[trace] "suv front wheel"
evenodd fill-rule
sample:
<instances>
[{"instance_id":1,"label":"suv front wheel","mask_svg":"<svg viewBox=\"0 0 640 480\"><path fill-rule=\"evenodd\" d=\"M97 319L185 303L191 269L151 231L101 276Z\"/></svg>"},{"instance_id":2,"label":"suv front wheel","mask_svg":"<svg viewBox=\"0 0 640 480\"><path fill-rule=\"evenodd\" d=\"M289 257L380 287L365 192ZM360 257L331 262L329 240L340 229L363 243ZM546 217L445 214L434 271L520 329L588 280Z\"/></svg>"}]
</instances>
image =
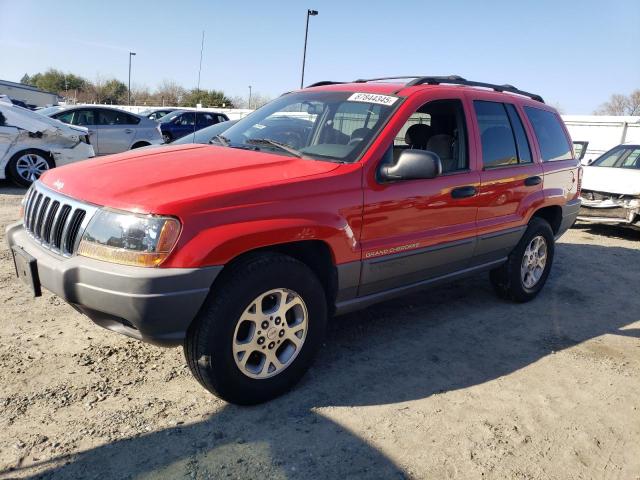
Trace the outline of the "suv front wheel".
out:
<instances>
[{"instance_id":1,"label":"suv front wheel","mask_svg":"<svg viewBox=\"0 0 640 480\"><path fill-rule=\"evenodd\" d=\"M494 288L500 297L519 302L527 302L536 297L543 287L548 277L553 261L555 244L553 232L548 222L538 217L533 217L520 241L508 257L508 261L500 267L490 272L490 278Z\"/></svg>"},{"instance_id":2,"label":"suv front wheel","mask_svg":"<svg viewBox=\"0 0 640 480\"><path fill-rule=\"evenodd\" d=\"M209 298L189 329L184 346L185 357L193 374L205 388L219 397L232 403L248 405L267 401L287 391L301 378L310 365L323 339L327 320L327 308L323 287L313 271L303 263L291 257L273 253L249 257L232 266L220 278L219 286L214 286Z\"/></svg>"}]
</instances>

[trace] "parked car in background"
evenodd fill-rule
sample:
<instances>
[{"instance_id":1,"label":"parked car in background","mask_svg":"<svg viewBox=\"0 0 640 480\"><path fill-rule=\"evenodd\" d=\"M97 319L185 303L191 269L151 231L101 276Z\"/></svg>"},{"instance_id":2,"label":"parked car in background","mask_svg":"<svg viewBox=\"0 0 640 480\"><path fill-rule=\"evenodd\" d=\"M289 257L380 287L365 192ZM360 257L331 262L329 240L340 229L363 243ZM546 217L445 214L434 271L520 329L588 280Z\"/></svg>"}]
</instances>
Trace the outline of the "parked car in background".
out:
<instances>
[{"instance_id":1,"label":"parked car in background","mask_svg":"<svg viewBox=\"0 0 640 480\"><path fill-rule=\"evenodd\" d=\"M584 168L581 198L582 204L579 214L578 219L582 221L640 226L640 144L623 144L613 148Z\"/></svg>"},{"instance_id":2,"label":"parked car in background","mask_svg":"<svg viewBox=\"0 0 640 480\"><path fill-rule=\"evenodd\" d=\"M169 114L179 109L174 108L159 108L155 109L154 108L150 109L144 110L138 113L138 115L144 117L148 118L152 120L158 120L164 116Z\"/></svg>"},{"instance_id":3,"label":"parked car in background","mask_svg":"<svg viewBox=\"0 0 640 480\"><path fill-rule=\"evenodd\" d=\"M197 131L196 132L187 134L180 138L171 142L170 145L193 144L207 144L214 143L216 137L238 122L238 120L229 121L221 122Z\"/></svg>"},{"instance_id":4,"label":"parked car in background","mask_svg":"<svg viewBox=\"0 0 640 480\"><path fill-rule=\"evenodd\" d=\"M90 144L87 128L66 125L58 121L13 104L5 97L0 99L0 179L9 178L15 183L22 186L28 186L46 171L57 166L61 166L95 156L94 150Z\"/></svg>"},{"instance_id":5,"label":"parked car in background","mask_svg":"<svg viewBox=\"0 0 640 480\"><path fill-rule=\"evenodd\" d=\"M165 143L169 143L184 136L186 134L195 132L209 126L230 120L225 114L211 112L178 110L162 117L159 121L160 130Z\"/></svg>"},{"instance_id":6,"label":"parked car in background","mask_svg":"<svg viewBox=\"0 0 640 480\"><path fill-rule=\"evenodd\" d=\"M155 121L115 108L100 106L88 105L67 108L49 115L52 117L68 124L88 127L90 138L97 155L113 154L140 147L162 143L162 136Z\"/></svg>"},{"instance_id":7,"label":"parked car in background","mask_svg":"<svg viewBox=\"0 0 640 480\"><path fill-rule=\"evenodd\" d=\"M326 82L281 96L218 135L215 145L179 145L124 153L110 159L72 165L44 175L25 195L23 220L6 228L17 274L37 297L44 286L101 326L131 337L164 346L183 346L187 364L199 382L211 392L233 403L250 404L268 400L287 391L303 376L323 342L328 318L422 289L430 296L432 285L487 271L496 293L517 303L533 300L542 289L551 271L556 240L573 224L580 206L580 167L559 114L539 96L509 86L473 82L454 76L414 78L407 84L360 80L352 83ZM64 227L40 202L68 204L73 228ZM47 235L48 223L64 237Z\"/></svg>"}]
</instances>

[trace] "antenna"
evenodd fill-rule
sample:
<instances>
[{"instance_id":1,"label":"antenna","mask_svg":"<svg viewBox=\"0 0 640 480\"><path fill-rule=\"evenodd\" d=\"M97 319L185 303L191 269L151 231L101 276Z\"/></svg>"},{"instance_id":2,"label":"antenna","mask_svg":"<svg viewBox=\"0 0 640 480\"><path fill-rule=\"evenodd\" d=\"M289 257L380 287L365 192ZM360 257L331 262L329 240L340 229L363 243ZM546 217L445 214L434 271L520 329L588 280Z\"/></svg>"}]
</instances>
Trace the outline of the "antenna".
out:
<instances>
[{"instance_id":1,"label":"antenna","mask_svg":"<svg viewBox=\"0 0 640 480\"><path fill-rule=\"evenodd\" d=\"M194 114L193 137L193 141L195 144L195 136L197 125L197 120L198 116L197 115L198 111L197 107L199 99L200 86L201 74L202 63L204 44L205 32L203 29L202 34L201 45L200 60L199 65L197 86L196 93L196 104Z\"/></svg>"}]
</instances>

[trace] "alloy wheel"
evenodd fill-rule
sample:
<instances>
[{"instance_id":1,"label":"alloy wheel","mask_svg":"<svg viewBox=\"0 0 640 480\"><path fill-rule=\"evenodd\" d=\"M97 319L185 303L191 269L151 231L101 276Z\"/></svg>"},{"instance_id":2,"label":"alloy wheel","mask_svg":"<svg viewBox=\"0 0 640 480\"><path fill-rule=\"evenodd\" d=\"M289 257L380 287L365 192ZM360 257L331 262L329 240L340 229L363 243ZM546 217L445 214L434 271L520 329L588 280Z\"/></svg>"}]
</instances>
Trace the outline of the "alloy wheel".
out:
<instances>
[{"instance_id":1,"label":"alloy wheel","mask_svg":"<svg viewBox=\"0 0 640 480\"><path fill-rule=\"evenodd\" d=\"M279 288L265 292L253 300L245 310L239 319L234 332L232 350L236 365L243 374L255 379L263 379L275 376L291 365L300 352L306 339L308 328L308 312L304 301L300 295L291 289Z\"/></svg>"},{"instance_id":2,"label":"alloy wheel","mask_svg":"<svg viewBox=\"0 0 640 480\"><path fill-rule=\"evenodd\" d=\"M538 235L530 241L524 253L521 266L521 280L524 287L530 289L534 287L540 280L543 274L547 260L547 242L543 236Z\"/></svg>"}]
</instances>

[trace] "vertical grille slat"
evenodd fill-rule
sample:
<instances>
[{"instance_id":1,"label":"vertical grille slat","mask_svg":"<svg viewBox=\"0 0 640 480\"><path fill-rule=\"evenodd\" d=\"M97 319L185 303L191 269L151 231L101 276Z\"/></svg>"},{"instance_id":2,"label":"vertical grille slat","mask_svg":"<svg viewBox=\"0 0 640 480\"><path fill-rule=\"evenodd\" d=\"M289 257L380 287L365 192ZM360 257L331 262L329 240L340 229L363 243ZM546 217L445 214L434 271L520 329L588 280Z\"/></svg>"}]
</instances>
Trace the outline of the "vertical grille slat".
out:
<instances>
[{"instance_id":1,"label":"vertical grille slat","mask_svg":"<svg viewBox=\"0 0 640 480\"><path fill-rule=\"evenodd\" d=\"M85 225L85 220L89 220L97 208L74 200L49 190L36 182L26 198L25 203L23 223L26 231L42 246L64 256L70 256L75 254L79 236Z\"/></svg>"},{"instance_id":2,"label":"vertical grille slat","mask_svg":"<svg viewBox=\"0 0 640 480\"><path fill-rule=\"evenodd\" d=\"M60 215L57 221L53 234L53 239L52 246L56 249L61 250L62 244L63 233L71 208L69 205L64 205L61 209Z\"/></svg>"},{"instance_id":3,"label":"vertical grille slat","mask_svg":"<svg viewBox=\"0 0 640 480\"><path fill-rule=\"evenodd\" d=\"M35 223L35 218L42 198L42 194L38 194L34 199L34 203L31 209L29 217L29 229L31 232Z\"/></svg>"},{"instance_id":4,"label":"vertical grille slat","mask_svg":"<svg viewBox=\"0 0 640 480\"><path fill-rule=\"evenodd\" d=\"M69 226L65 236L64 243L64 252L69 254L73 253L77 236L79 232L81 225L85 215L85 211L77 209L73 214L69 222Z\"/></svg>"},{"instance_id":5,"label":"vertical grille slat","mask_svg":"<svg viewBox=\"0 0 640 480\"><path fill-rule=\"evenodd\" d=\"M36 223L33 228L33 232L35 237L39 239L42 237L42 229L48 210L49 204L51 199L48 197L44 197L41 203L39 211L37 215Z\"/></svg>"},{"instance_id":6,"label":"vertical grille slat","mask_svg":"<svg viewBox=\"0 0 640 480\"><path fill-rule=\"evenodd\" d=\"M55 200L57 201L52 202L46 221L44 225L44 231L43 229L42 239L45 243L50 244L51 242L51 237L52 227L57 214L58 209L60 205L59 201Z\"/></svg>"}]
</instances>

